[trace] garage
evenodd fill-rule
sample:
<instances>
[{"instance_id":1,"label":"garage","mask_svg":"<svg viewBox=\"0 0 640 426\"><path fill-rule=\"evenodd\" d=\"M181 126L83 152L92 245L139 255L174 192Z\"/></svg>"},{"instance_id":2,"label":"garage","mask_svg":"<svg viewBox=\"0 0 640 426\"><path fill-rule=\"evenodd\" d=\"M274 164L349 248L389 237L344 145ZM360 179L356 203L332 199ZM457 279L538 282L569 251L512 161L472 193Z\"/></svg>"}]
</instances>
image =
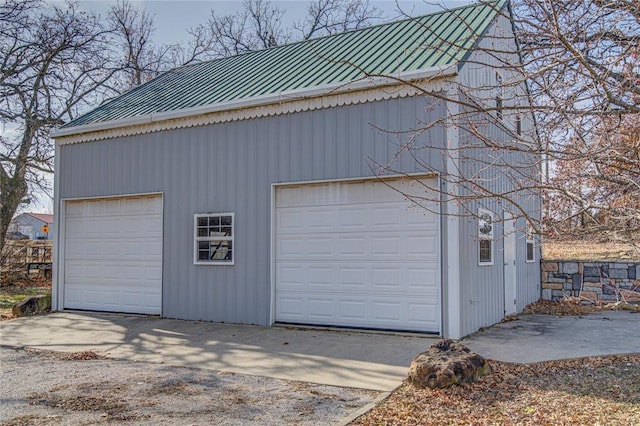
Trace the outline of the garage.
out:
<instances>
[{"instance_id":1,"label":"garage","mask_svg":"<svg viewBox=\"0 0 640 426\"><path fill-rule=\"evenodd\" d=\"M61 260L64 291L63 308L70 309L161 315L162 275L163 206L161 194L128 197L65 201L64 221L62 225L64 252Z\"/></svg>"},{"instance_id":2,"label":"garage","mask_svg":"<svg viewBox=\"0 0 640 426\"><path fill-rule=\"evenodd\" d=\"M418 208L406 199L406 195L423 195L426 188L435 188L436 179L399 179L387 181L367 180L285 186L275 186L275 318L276 322L382 329L417 331L441 333L439 222L436 203L428 202L425 208Z\"/></svg>"}]
</instances>

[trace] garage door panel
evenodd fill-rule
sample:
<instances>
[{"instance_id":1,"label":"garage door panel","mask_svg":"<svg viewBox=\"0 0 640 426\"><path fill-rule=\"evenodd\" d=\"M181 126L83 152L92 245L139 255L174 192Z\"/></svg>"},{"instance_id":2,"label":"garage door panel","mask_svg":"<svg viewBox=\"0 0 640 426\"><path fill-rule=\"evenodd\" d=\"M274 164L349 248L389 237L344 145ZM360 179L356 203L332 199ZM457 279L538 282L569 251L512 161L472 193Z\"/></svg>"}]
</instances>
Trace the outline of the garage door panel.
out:
<instances>
[{"instance_id":1,"label":"garage door panel","mask_svg":"<svg viewBox=\"0 0 640 426\"><path fill-rule=\"evenodd\" d=\"M439 270L435 264L432 268L427 265L408 265L402 262L396 265L390 264L381 265L376 262L359 262L357 266L349 262L328 264L322 266L311 264L277 265L278 284L280 289L284 291L317 287L322 283L322 288L332 292L352 291L361 292L365 287L367 292L384 292L388 291L415 292L421 293L428 291L430 295L437 294L439 286Z\"/></svg>"},{"instance_id":2,"label":"garage door panel","mask_svg":"<svg viewBox=\"0 0 640 426\"><path fill-rule=\"evenodd\" d=\"M137 313L160 314L162 285L162 196L141 196L118 199L102 199L66 202L65 217L64 308Z\"/></svg>"},{"instance_id":3,"label":"garage door panel","mask_svg":"<svg viewBox=\"0 0 640 426\"><path fill-rule=\"evenodd\" d=\"M275 237L276 321L378 328L402 329L439 332L440 307L439 221L436 214L412 206L402 195L377 182L312 185L279 189L276 193L276 232ZM424 187L414 188L403 182L399 186L405 190L420 194Z\"/></svg>"},{"instance_id":4,"label":"garage door panel","mask_svg":"<svg viewBox=\"0 0 640 426\"><path fill-rule=\"evenodd\" d=\"M409 302L403 301L392 302L383 298L370 297L358 298L340 297L286 298L277 315L291 318L290 322L311 323L321 325L351 326L372 328L395 329L411 329L420 330L437 327L439 323L439 308L427 299Z\"/></svg>"},{"instance_id":5,"label":"garage door panel","mask_svg":"<svg viewBox=\"0 0 640 426\"><path fill-rule=\"evenodd\" d=\"M424 215L425 212L409 207L407 201L384 204L378 203L372 210L370 204L350 205L346 206L342 205L325 206L321 208L312 208L301 206L296 207L278 208L277 226L280 234L312 233L317 231L354 232L370 231L383 232L419 229L424 229L425 223L436 223L432 215Z\"/></svg>"},{"instance_id":6,"label":"garage door panel","mask_svg":"<svg viewBox=\"0 0 640 426\"><path fill-rule=\"evenodd\" d=\"M339 261L371 260L382 261L419 261L438 256L438 238L431 233L392 232L388 231L381 235L373 233L364 234L358 232L344 233L340 232L322 233L303 233L295 235L280 235L276 243L276 255L278 259L283 261L298 259L320 260L324 258L330 258ZM392 255L397 258L391 259Z\"/></svg>"}]
</instances>

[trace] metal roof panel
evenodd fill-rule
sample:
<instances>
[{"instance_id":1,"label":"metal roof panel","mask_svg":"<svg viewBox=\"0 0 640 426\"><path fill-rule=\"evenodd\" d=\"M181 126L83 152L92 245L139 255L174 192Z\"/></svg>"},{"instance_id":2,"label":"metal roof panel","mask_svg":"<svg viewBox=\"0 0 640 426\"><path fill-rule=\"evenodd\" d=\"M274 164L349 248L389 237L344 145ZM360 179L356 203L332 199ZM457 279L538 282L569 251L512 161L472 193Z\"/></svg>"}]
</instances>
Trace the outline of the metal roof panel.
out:
<instances>
[{"instance_id":1,"label":"metal roof panel","mask_svg":"<svg viewBox=\"0 0 640 426\"><path fill-rule=\"evenodd\" d=\"M415 18L407 19L343 33L185 66L172 69L87 113L67 124L64 128L198 107L268 95L330 85L346 84L372 76L392 76L412 71L457 64L475 43L505 4L507 0L498 0L491 2L482 2Z\"/></svg>"}]
</instances>

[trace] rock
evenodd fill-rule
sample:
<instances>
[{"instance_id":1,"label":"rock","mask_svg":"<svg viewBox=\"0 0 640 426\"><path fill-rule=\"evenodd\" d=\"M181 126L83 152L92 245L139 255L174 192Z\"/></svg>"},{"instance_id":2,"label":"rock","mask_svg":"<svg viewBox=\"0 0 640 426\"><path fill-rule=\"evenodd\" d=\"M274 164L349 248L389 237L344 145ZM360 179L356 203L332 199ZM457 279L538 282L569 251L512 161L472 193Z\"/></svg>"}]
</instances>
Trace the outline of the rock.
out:
<instances>
[{"instance_id":1,"label":"rock","mask_svg":"<svg viewBox=\"0 0 640 426\"><path fill-rule=\"evenodd\" d=\"M464 346L447 339L432 345L426 352L422 352L414 358L411 364L408 375L408 381L419 388L442 388L471 382L480 377L490 374L492 370L486 360L479 355L472 352Z\"/></svg>"},{"instance_id":2,"label":"rock","mask_svg":"<svg viewBox=\"0 0 640 426\"><path fill-rule=\"evenodd\" d=\"M577 262L567 262L562 264L562 273L570 275L575 274L579 272L579 266Z\"/></svg>"},{"instance_id":3,"label":"rock","mask_svg":"<svg viewBox=\"0 0 640 426\"><path fill-rule=\"evenodd\" d=\"M37 296L32 296L25 299L13 306L12 312L15 317L21 317L31 315L35 313L51 310L51 295L39 295Z\"/></svg>"}]
</instances>

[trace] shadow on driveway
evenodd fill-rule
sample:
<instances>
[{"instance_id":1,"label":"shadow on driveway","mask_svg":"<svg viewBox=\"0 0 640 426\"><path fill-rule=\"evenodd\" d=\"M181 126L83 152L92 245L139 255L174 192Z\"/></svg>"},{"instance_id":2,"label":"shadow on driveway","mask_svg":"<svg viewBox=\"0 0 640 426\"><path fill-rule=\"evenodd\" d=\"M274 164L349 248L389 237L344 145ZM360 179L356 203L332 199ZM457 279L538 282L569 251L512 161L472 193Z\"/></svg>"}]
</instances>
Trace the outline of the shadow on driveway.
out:
<instances>
[{"instance_id":1,"label":"shadow on driveway","mask_svg":"<svg viewBox=\"0 0 640 426\"><path fill-rule=\"evenodd\" d=\"M0 323L2 346L20 346L71 352L91 350L117 358L199 368L340 386L386 391L392 390L401 383L414 356L428 348L437 339L429 336L305 329L235 325L205 322L164 319L133 315L100 313L58 312L49 315L21 318Z\"/></svg>"}]
</instances>

